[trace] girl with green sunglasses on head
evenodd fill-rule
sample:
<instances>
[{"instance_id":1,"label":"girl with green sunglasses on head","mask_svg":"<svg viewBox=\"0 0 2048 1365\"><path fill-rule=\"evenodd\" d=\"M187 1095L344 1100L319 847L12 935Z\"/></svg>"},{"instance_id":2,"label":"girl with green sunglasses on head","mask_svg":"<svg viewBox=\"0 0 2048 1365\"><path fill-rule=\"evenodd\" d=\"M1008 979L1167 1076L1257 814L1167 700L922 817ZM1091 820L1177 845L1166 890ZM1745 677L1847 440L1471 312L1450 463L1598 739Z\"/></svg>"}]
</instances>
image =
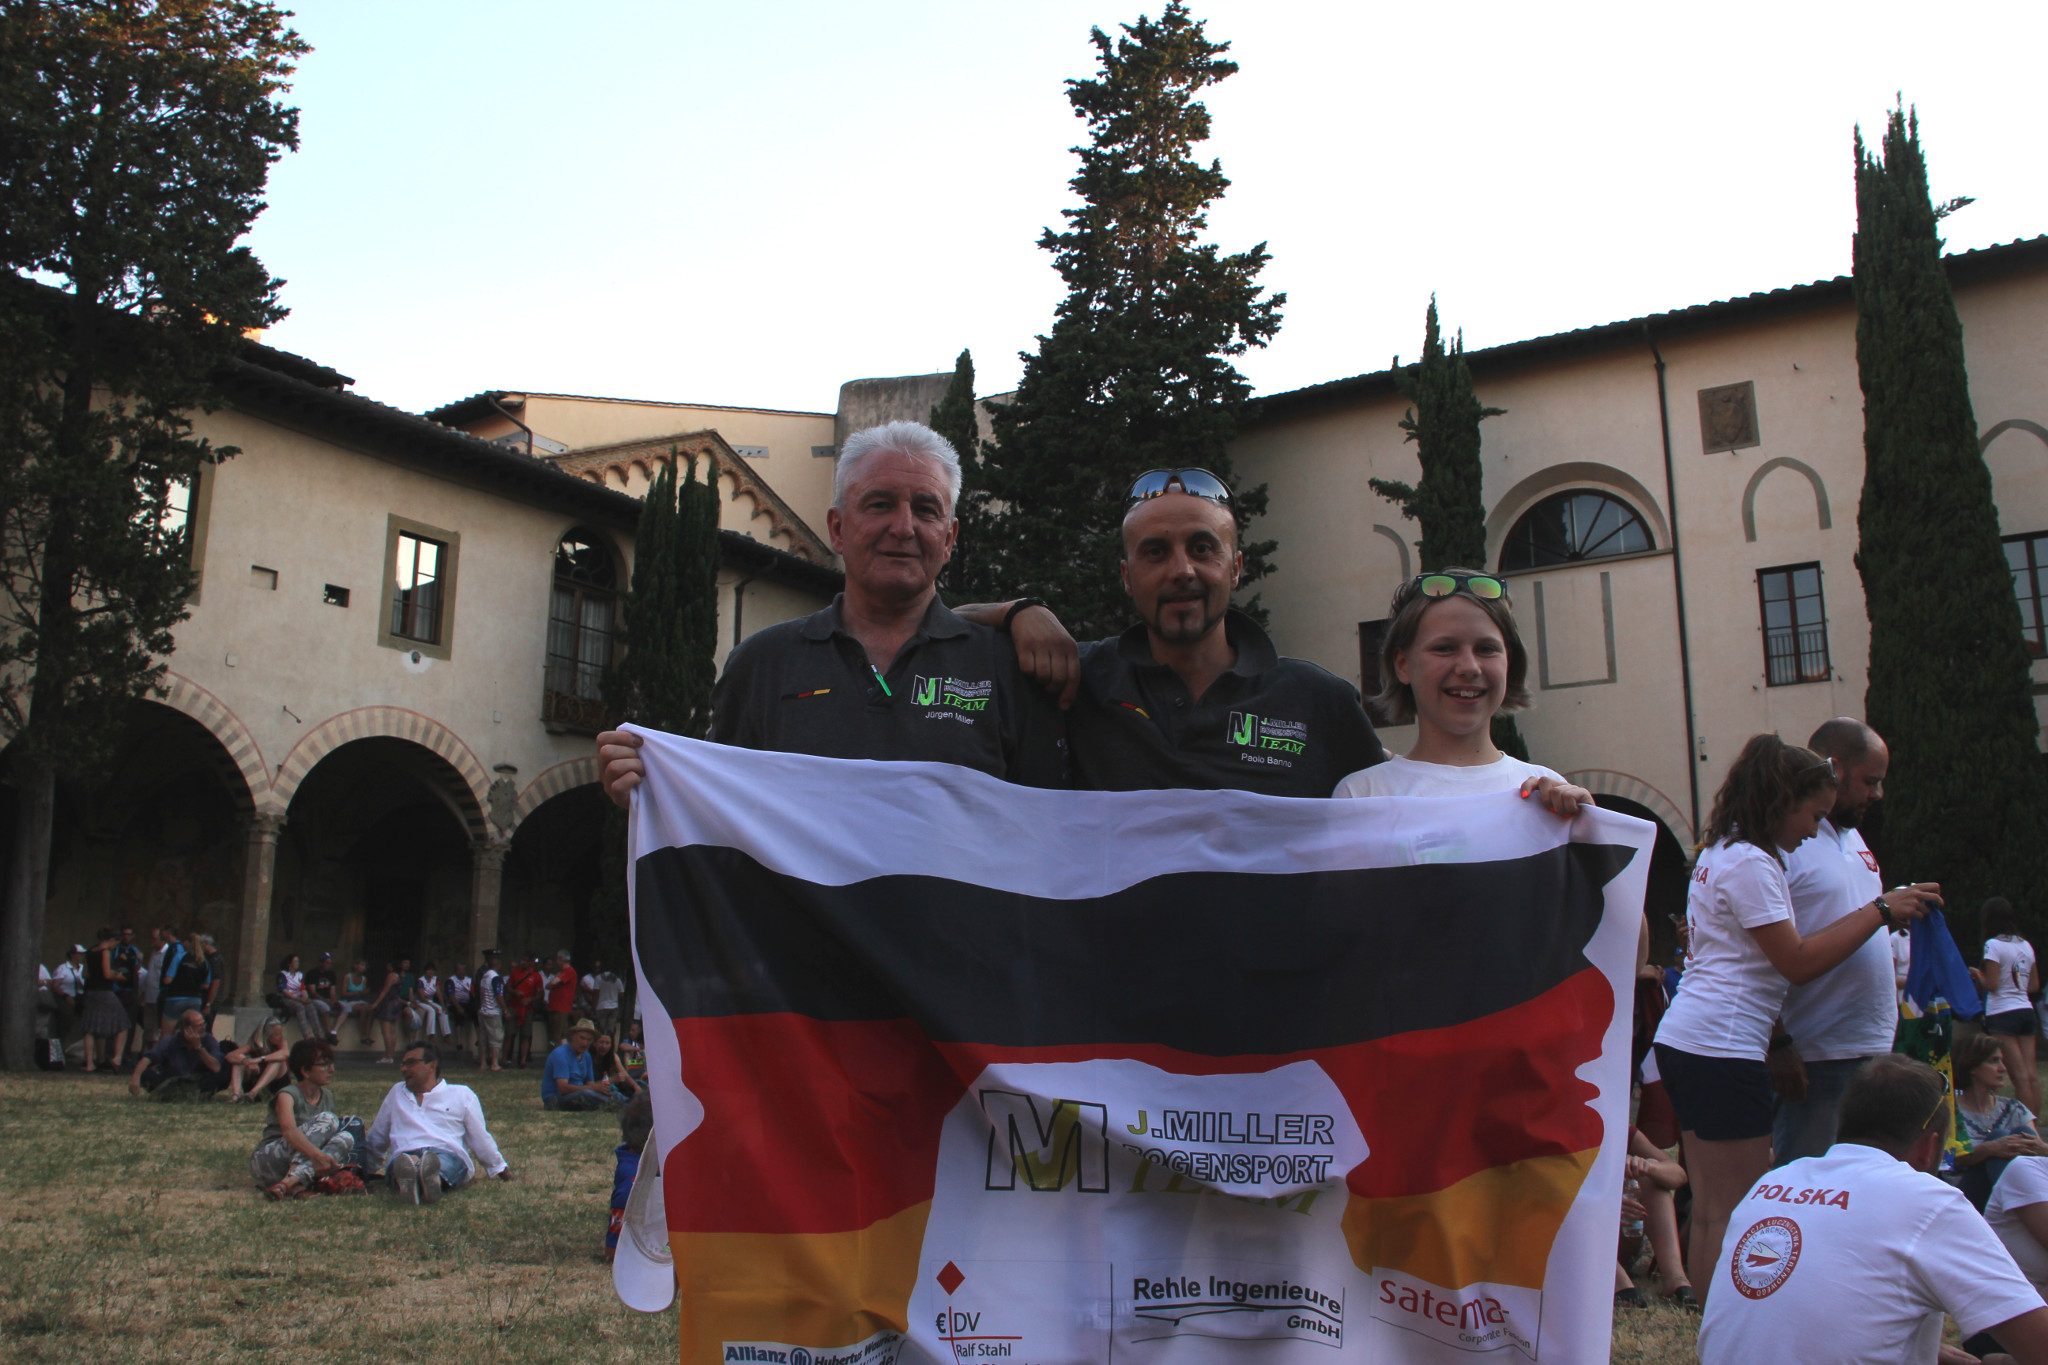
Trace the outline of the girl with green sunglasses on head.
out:
<instances>
[{"instance_id":1,"label":"girl with green sunglasses on head","mask_svg":"<svg viewBox=\"0 0 2048 1365\"><path fill-rule=\"evenodd\" d=\"M1516 628L1502 580L1475 570L1452 568L1411 578L1394 594L1381 653L1382 689L1373 700L1393 724L1416 724L1417 741L1407 754L1343 778L1333 794L1339 797L1403 795L1437 797L1470 796L1513 790L1538 796L1551 811L1571 817L1593 797L1551 769L1516 759L1500 751L1491 738L1492 716L1524 709L1531 700L1526 684L1528 657Z\"/></svg>"}]
</instances>

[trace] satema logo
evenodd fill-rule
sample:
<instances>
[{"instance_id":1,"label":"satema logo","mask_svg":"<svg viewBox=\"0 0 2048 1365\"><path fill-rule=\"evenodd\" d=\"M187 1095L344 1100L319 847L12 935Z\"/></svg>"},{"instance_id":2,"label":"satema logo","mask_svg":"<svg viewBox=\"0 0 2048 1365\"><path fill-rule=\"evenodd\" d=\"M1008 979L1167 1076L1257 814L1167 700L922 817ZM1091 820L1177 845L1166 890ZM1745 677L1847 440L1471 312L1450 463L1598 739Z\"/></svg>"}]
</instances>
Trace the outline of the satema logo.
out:
<instances>
[{"instance_id":1,"label":"satema logo","mask_svg":"<svg viewBox=\"0 0 2048 1365\"><path fill-rule=\"evenodd\" d=\"M974 681L944 676L914 675L911 700L914 705L926 708L925 718L958 721L972 725L974 716L986 711L994 692L992 680Z\"/></svg>"},{"instance_id":2,"label":"satema logo","mask_svg":"<svg viewBox=\"0 0 2048 1365\"><path fill-rule=\"evenodd\" d=\"M1239 757L1246 761L1292 767L1291 757L1304 753L1308 736L1306 722L1270 718L1247 712L1232 712L1228 719L1227 743L1242 750Z\"/></svg>"},{"instance_id":3,"label":"satema logo","mask_svg":"<svg viewBox=\"0 0 2048 1365\"><path fill-rule=\"evenodd\" d=\"M1436 1285L1391 1268L1376 1266L1372 1272L1375 1294L1369 1301L1370 1316L1403 1330L1434 1339L1466 1351L1489 1352L1511 1347L1536 1360L1537 1327L1542 1317L1542 1292L1537 1289L1481 1282L1454 1289Z\"/></svg>"},{"instance_id":4,"label":"satema logo","mask_svg":"<svg viewBox=\"0 0 2048 1365\"><path fill-rule=\"evenodd\" d=\"M1748 1299L1760 1300L1774 1293L1787 1281L1799 1259L1803 1239L1798 1224L1790 1218L1779 1216L1764 1219L1754 1225L1738 1240L1731 1256L1729 1268L1734 1287Z\"/></svg>"}]
</instances>

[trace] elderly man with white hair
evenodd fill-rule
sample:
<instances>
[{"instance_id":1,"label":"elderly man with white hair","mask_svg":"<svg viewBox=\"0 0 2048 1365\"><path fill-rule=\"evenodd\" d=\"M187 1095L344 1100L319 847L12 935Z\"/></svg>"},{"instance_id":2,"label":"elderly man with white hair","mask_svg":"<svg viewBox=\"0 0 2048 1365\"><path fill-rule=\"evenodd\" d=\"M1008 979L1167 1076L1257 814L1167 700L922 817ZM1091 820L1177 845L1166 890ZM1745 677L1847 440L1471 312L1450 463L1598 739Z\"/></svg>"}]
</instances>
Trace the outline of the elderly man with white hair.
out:
<instances>
[{"instance_id":1,"label":"elderly man with white hair","mask_svg":"<svg viewBox=\"0 0 2048 1365\"><path fill-rule=\"evenodd\" d=\"M1067 786L1066 752L1058 709L1042 690L1022 675L1007 635L956 616L936 595L936 578L951 556L959 526L953 512L960 484L959 460L951 445L924 425L902 420L856 432L841 448L827 522L831 543L846 565L845 591L814 615L765 628L735 647L715 688L710 740L743 747L842 758L958 763L1022 785ZM597 737L606 790L621 807L643 773L637 735L610 731Z\"/></svg>"}]
</instances>

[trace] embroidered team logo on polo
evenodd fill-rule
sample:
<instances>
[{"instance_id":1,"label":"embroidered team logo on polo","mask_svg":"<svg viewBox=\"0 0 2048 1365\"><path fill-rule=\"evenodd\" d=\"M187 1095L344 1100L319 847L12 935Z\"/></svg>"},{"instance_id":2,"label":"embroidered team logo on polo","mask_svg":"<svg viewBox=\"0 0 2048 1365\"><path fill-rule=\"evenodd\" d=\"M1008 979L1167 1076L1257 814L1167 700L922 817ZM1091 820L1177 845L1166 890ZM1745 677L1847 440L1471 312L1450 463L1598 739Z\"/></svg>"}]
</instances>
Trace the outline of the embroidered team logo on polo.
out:
<instances>
[{"instance_id":1,"label":"embroidered team logo on polo","mask_svg":"<svg viewBox=\"0 0 2048 1365\"><path fill-rule=\"evenodd\" d=\"M1229 717L1228 742L1238 747L1292 755L1302 754L1306 746L1307 727L1305 722L1274 719L1247 712L1232 712Z\"/></svg>"},{"instance_id":2,"label":"embroidered team logo on polo","mask_svg":"<svg viewBox=\"0 0 2048 1365\"><path fill-rule=\"evenodd\" d=\"M912 703L918 706L946 710L954 713L977 714L985 711L993 694L993 680L973 681L953 677L913 675Z\"/></svg>"},{"instance_id":3,"label":"embroidered team logo on polo","mask_svg":"<svg viewBox=\"0 0 2048 1365\"><path fill-rule=\"evenodd\" d=\"M1802 1240L1799 1226L1791 1218L1776 1216L1762 1220L1750 1228L1736 1244L1730 1263L1731 1277L1737 1290L1750 1300L1767 1298L1783 1285L1798 1262Z\"/></svg>"},{"instance_id":4,"label":"embroidered team logo on polo","mask_svg":"<svg viewBox=\"0 0 2048 1365\"><path fill-rule=\"evenodd\" d=\"M1875 873L1879 872L1879 865L1873 853L1867 849L1859 850L1861 859L1871 872Z\"/></svg>"}]
</instances>

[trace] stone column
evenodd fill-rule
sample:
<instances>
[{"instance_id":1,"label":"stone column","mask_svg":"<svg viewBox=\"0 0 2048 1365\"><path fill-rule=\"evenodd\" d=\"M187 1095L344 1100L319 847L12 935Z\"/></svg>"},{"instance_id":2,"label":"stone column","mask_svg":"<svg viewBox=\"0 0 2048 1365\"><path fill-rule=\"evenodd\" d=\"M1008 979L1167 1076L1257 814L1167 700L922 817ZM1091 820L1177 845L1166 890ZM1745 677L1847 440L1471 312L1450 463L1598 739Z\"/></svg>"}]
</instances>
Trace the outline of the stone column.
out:
<instances>
[{"instance_id":1,"label":"stone column","mask_svg":"<svg viewBox=\"0 0 2048 1365\"><path fill-rule=\"evenodd\" d=\"M262 1005L268 956L276 848L279 834L286 821L282 813L260 812L248 818L241 928L238 944L233 1003L247 1008Z\"/></svg>"},{"instance_id":2,"label":"stone column","mask_svg":"<svg viewBox=\"0 0 2048 1365\"><path fill-rule=\"evenodd\" d=\"M483 950L496 946L499 933L503 866L509 847L509 842L488 837L472 842L472 904L468 955L465 965L473 969L479 964Z\"/></svg>"}]
</instances>

